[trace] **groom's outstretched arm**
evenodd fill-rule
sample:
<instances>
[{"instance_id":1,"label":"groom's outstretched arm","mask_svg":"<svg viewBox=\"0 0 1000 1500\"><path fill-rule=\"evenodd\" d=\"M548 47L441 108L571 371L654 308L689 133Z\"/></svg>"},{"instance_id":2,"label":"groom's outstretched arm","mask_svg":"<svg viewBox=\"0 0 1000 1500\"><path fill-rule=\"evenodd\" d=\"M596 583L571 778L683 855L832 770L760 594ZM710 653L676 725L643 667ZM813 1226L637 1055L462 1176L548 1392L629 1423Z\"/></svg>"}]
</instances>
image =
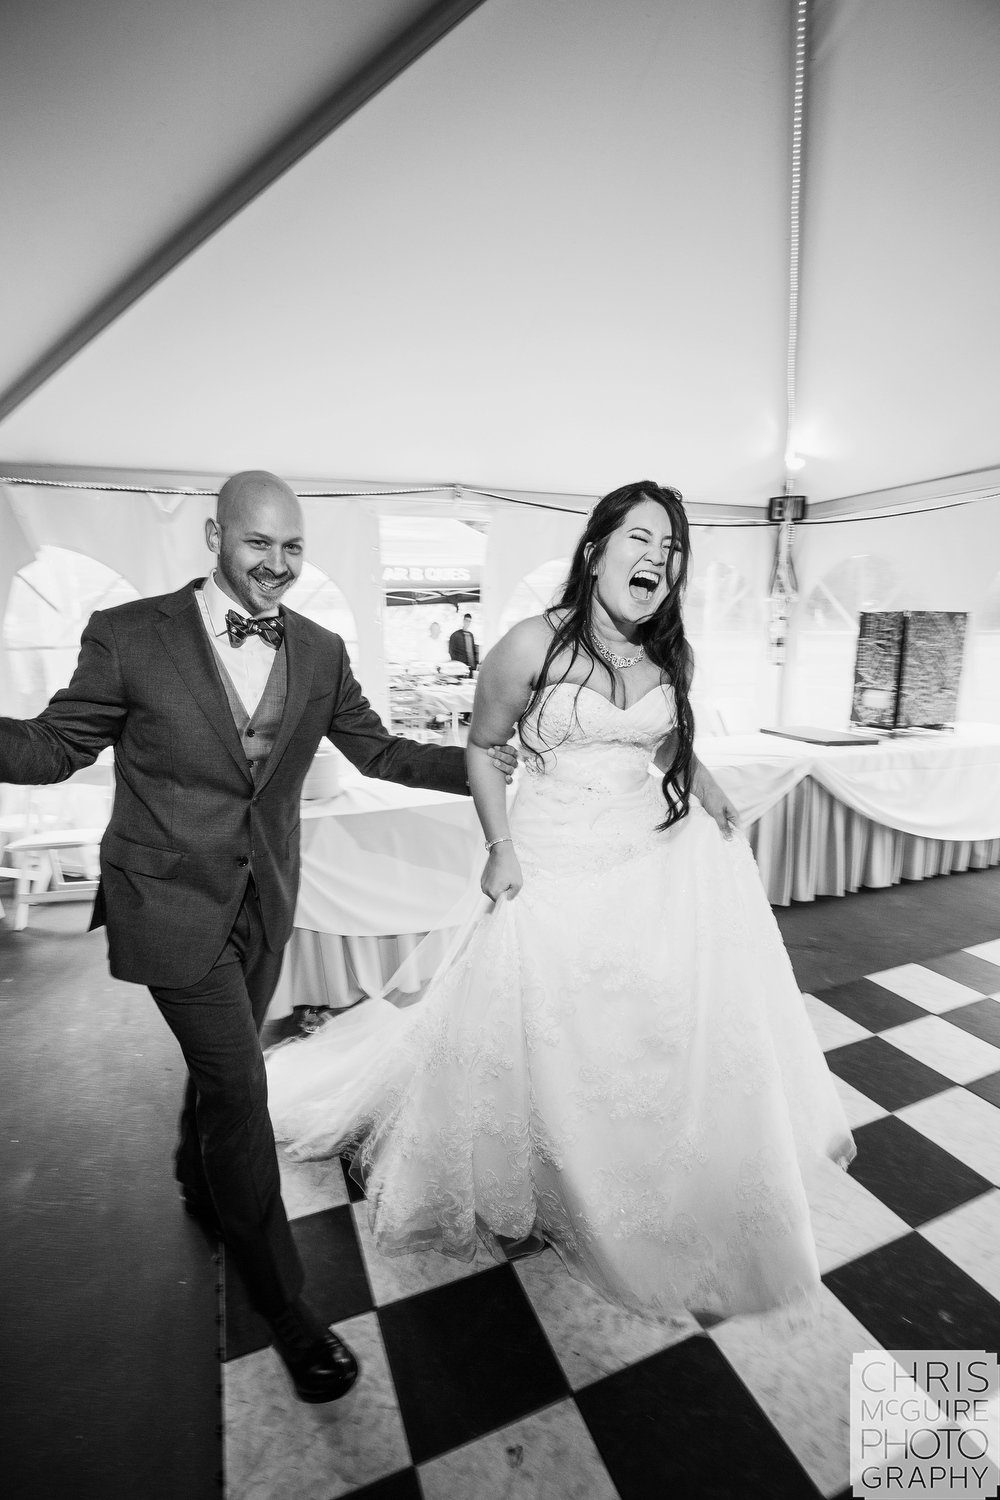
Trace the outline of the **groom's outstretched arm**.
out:
<instances>
[{"instance_id":1,"label":"groom's outstretched arm","mask_svg":"<svg viewBox=\"0 0 1000 1500\"><path fill-rule=\"evenodd\" d=\"M37 718L26 720L0 717L0 781L21 784L44 784L62 781L83 767L92 764L101 750L117 741L126 712L115 640L103 614L93 614L82 635L80 656L69 686L58 691Z\"/></svg>"}]
</instances>

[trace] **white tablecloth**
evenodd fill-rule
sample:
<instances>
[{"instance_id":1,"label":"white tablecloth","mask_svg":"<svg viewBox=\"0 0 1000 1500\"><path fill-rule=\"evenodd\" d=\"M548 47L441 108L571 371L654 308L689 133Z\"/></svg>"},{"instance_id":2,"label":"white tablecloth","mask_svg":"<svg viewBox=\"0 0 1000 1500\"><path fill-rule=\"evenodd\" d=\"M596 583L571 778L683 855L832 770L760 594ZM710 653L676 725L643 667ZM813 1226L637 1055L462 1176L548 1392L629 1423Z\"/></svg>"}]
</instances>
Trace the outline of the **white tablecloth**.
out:
<instances>
[{"instance_id":1,"label":"white tablecloth","mask_svg":"<svg viewBox=\"0 0 1000 1500\"><path fill-rule=\"evenodd\" d=\"M885 887L901 880L1000 864L1000 725L960 725L954 732L920 733L882 740L876 745L820 746L758 734L698 739L698 755L739 807L772 905L811 900L820 895L841 895L864 886Z\"/></svg>"},{"instance_id":2,"label":"white tablecloth","mask_svg":"<svg viewBox=\"0 0 1000 1500\"><path fill-rule=\"evenodd\" d=\"M739 807L770 902L780 905L959 870L1000 864L1000 726L966 726L953 733L890 739L873 746L822 747L761 734L699 738L697 752ZM303 804L302 876L293 937L270 1016L287 1015L294 1004L348 1004L366 994L376 994L426 933L439 933L442 952L455 908L465 895L482 859L481 834L470 799L404 788L346 773L339 797Z\"/></svg>"},{"instance_id":3,"label":"white tablecloth","mask_svg":"<svg viewBox=\"0 0 1000 1500\"><path fill-rule=\"evenodd\" d=\"M475 685L469 681L455 684L439 683L418 685L413 689L422 706L430 716L435 718L450 717L454 742L458 743L459 714L471 712L475 693Z\"/></svg>"},{"instance_id":4,"label":"white tablecloth","mask_svg":"<svg viewBox=\"0 0 1000 1500\"><path fill-rule=\"evenodd\" d=\"M295 1005L349 1004L363 995L376 994L426 933L440 931L442 952L450 926L449 915L465 895L483 854L482 837L471 798L409 788L348 773L342 775L342 791L334 798L302 804L302 872L293 934L268 1018L286 1016Z\"/></svg>"}]
</instances>

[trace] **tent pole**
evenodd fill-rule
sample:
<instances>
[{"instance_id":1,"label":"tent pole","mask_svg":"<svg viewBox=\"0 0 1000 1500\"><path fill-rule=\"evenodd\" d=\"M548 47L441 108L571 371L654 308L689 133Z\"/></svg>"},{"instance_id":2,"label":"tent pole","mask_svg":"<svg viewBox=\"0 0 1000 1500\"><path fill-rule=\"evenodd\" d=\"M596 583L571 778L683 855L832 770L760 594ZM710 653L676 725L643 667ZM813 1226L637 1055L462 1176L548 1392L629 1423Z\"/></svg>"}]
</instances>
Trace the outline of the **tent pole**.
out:
<instances>
[{"instance_id":1,"label":"tent pole","mask_svg":"<svg viewBox=\"0 0 1000 1500\"><path fill-rule=\"evenodd\" d=\"M153 252L36 361L0 396L0 420L4 419L101 332L283 174L375 96L478 7L485 0L438 0L407 30L361 67L355 76L328 97Z\"/></svg>"},{"instance_id":2,"label":"tent pole","mask_svg":"<svg viewBox=\"0 0 1000 1500\"><path fill-rule=\"evenodd\" d=\"M795 17L789 211L789 254L786 362L786 419L783 494L789 498L796 487L793 477L804 465L795 448L800 280L801 216L804 168L805 115L808 62L808 0L793 0ZM786 711L789 614L797 595L791 557L793 522L786 508L778 531L770 600L769 655L775 669L775 712L778 725L784 724Z\"/></svg>"}]
</instances>

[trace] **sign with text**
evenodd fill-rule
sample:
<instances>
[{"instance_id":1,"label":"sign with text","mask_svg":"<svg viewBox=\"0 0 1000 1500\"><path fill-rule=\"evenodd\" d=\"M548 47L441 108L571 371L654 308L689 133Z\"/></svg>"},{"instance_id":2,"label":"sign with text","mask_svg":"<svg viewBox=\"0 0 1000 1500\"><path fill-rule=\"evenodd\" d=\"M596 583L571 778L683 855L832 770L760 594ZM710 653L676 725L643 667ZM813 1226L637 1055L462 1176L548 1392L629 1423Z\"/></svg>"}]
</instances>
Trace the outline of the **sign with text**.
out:
<instances>
[{"instance_id":1,"label":"sign with text","mask_svg":"<svg viewBox=\"0 0 1000 1500\"><path fill-rule=\"evenodd\" d=\"M478 587L481 581L482 565L438 564L408 564L404 565L385 565L381 573L384 586L395 589L412 587L422 589Z\"/></svg>"}]
</instances>

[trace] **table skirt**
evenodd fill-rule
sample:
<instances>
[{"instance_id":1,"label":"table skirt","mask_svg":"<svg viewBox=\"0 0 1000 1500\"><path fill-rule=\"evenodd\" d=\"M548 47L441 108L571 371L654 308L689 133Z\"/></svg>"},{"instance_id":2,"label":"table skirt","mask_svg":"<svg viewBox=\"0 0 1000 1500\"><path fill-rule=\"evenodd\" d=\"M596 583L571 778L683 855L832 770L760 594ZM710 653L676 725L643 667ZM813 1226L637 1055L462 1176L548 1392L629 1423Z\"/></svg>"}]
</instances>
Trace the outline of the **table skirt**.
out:
<instances>
[{"instance_id":1,"label":"table skirt","mask_svg":"<svg viewBox=\"0 0 1000 1500\"><path fill-rule=\"evenodd\" d=\"M747 830L770 904L780 906L813 900L818 896L840 896L866 888L886 888L902 881L1000 865L1000 838L965 841L937 840L904 833L873 822L845 805L808 777Z\"/></svg>"},{"instance_id":2,"label":"table skirt","mask_svg":"<svg viewBox=\"0 0 1000 1500\"><path fill-rule=\"evenodd\" d=\"M451 929L444 929L428 934L420 933L371 937L346 937L296 928L286 949L279 983L268 1011L268 1021L288 1017L295 1006L345 1008L366 997L381 995L391 977L394 997L418 992L443 956L451 936ZM422 942L419 965L406 963Z\"/></svg>"},{"instance_id":3,"label":"table skirt","mask_svg":"<svg viewBox=\"0 0 1000 1500\"><path fill-rule=\"evenodd\" d=\"M748 829L748 835L770 903L779 907L824 896L841 896L866 888L884 888L909 880L1000 865L1000 838L974 841L942 841L909 835L878 825L839 802L814 782L806 780ZM347 1007L363 997L382 994L391 978L394 995L418 992L444 954L451 930L372 937L345 937L297 928L288 946L278 988L268 1014L270 1020L288 1016L296 1005ZM420 964L407 963L421 942Z\"/></svg>"}]
</instances>

